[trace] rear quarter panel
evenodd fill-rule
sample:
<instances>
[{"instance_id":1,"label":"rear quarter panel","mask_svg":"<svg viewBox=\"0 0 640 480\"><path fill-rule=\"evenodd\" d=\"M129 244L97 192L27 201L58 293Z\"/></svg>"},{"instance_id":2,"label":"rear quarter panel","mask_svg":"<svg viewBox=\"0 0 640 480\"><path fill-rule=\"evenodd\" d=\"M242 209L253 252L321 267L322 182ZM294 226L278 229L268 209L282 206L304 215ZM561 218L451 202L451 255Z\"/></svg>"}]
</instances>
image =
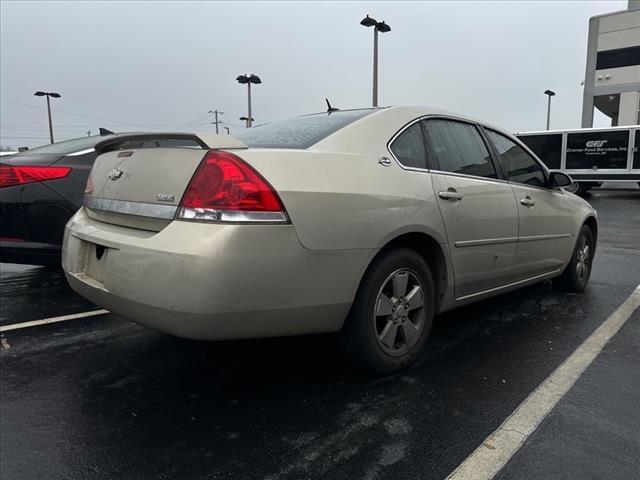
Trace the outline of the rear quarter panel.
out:
<instances>
[{"instance_id":1,"label":"rear quarter panel","mask_svg":"<svg viewBox=\"0 0 640 480\"><path fill-rule=\"evenodd\" d=\"M281 198L303 245L312 250L357 249L376 249L401 234L411 232L421 232L429 234L440 243L444 243L442 219L433 193L430 175L424 172L409 171L402 169L395 161L388 167L378 164L379 156L390 156L385 146L374 153L345 153L314 151L270 150L248 150L235 152L250 163L274 186Z\"/></svg>"}]
</instances>

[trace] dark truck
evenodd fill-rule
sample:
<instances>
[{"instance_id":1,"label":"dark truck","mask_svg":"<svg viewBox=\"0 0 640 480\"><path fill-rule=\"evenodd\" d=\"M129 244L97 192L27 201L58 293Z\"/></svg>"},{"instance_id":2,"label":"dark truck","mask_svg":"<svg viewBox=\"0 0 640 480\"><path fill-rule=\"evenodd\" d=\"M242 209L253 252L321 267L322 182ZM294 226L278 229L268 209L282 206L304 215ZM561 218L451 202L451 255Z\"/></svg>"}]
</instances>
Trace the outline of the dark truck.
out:
<instances>
[{"instance_id":1,"label":"dark truck","mask_svg":"<svg viewBox=\"0 0 640 480\"><path fill-rule=\"evenodd\" d=\"M530 132L520 132L515 135L532 150L550 169L562 171L570 175L575 183L569 190L578 194L582 194L606 181L627 182L640 183L640 124L635 126Z\"/></svg>"}]
</instances>

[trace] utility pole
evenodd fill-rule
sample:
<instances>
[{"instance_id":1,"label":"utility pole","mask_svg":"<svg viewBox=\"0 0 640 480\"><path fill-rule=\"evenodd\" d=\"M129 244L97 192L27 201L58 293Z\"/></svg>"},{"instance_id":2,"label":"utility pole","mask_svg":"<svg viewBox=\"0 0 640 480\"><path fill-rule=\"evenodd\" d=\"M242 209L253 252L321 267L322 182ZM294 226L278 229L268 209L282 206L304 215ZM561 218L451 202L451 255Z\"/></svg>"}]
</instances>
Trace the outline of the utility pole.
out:
<instances>
[{"instance_id":1,"label":"utility pole","mask_svg":"<svg viewBox=\"0 0 640 480\"><path fill-rule=\"evenodd\" d=\"M219 113L221 115L225 113L220 111L216 110L209 110L208 114L209 113L213 113L215 116L215 120L211 123L215 123L215 126L216 134L219 134L219 124L220 122L218 118Z\"/></svg>"}]
</instances>

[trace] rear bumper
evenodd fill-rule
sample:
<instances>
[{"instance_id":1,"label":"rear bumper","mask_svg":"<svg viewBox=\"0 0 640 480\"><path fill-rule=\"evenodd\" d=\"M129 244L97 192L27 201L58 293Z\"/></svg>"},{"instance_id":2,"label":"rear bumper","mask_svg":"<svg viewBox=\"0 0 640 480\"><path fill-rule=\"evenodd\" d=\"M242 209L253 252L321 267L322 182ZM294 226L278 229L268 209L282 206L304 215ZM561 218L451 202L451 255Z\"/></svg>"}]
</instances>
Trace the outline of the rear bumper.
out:
<instances>
[{"instance_id":1,"label":"rear bumper","mask_svg":"<svg viewBox=\"0 0 640 480\"><path fill-rule=\"evenodd\" d=\"M336 331L341 328L354 297L361 277L374 252L370 250L351 250L320 252L309 251L301 245L292 225L228 225L175 221L159 232L146 232L90 220L82 208L70 221L65 232L63 251L63 267L72 288L93 302L135 322L179 336L198 339L225 339L293 335ZM97 259L95 244L106 248L101 260Z\"/></svg>"}]
</instances>

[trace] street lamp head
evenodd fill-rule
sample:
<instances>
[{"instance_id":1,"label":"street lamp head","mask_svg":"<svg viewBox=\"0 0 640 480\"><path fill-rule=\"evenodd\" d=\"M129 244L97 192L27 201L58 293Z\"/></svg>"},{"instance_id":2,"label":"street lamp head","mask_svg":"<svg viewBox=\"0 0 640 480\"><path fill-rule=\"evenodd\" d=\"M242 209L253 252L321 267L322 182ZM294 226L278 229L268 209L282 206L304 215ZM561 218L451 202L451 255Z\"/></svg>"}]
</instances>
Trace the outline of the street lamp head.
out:
<instances>
[{"instance_id":1,"label":"street lamp head","mask_svg":"<svg viewBox=\"0 0 640 480\"><path fill-rule=\"evenodd\" d=\"M359 23L362 25L366 27L371 27L376 26L378 22L374 19L370 17L368 15Z\"/></svg>"},{"instance_id":2,"label":"street lamp head","mask_svg":"<svg viewBox=\"0 0 640 480\"><path fill-rule=\"evenodd\" d=\"M245 75L240 75L235 79L239 82L237 83L245 84L250 82L249 77Z\"/></svg>"},{"instance_id":3,"label":"street lamp head","mask_svg":"<svg viewBox=\"0 0 640 480\"><path fill-rule=\"evenodd\" d=\"M256 75L255 74L251 74L249 77L249 82L255 84L260 84L262 83L260 78Z\"/></svg>"},{"instance_id":4,"label":"street lamp head","mask_svg":"<svg viewBox=\"0 0 640 480\"><path fill-rule=\"evenodd\" d=\"M555 96L556 94L556 93L550 90L547 90L543 93L546 95L547 95L551 97L551 96Z\"/></svg>"},{"instance_id":5,"label":"street lamp head","mask_svg":"<svg viewBox=\"0 0 640 480\"><path fill-rule=\"evenodd\" d=\"M239 118L239 120L244 121L250 120L247 118L249 117L243 116ZM251 121L255 121L255 120L252 116Z\"/></svg>"},{"instance_id":6,"label":"street lamp head","mask_svg":"<svg viewBox=\"0 0 640 480\"><path fill-rule=\"evenodd\" d=\"M391 27L383 21L376 25L376 30L377 30L382 33L385 33L390 31L391 29Z\"/></svg>"},{"instance_id":7,"label":"street lamp head","mask_svg":"<svg viewBox=\"0 0 640 480\"><path fill-rule=\"evenodd\" d=\"M53 93L49 93L49 97L50 96L54 98L59 98L62 96L58 93L52 92Z\"/></svg>"},{"instance_id":8,"label":"street lamp head","mask_svg":"<svg viewBox=\"0 0 640 480\"><path fill-rule=\"evenodd\" d=\"M45 96L46 94L47 93L40 91L38 91L33 94L36 96Z\"/></svg>"}]
</instances>

